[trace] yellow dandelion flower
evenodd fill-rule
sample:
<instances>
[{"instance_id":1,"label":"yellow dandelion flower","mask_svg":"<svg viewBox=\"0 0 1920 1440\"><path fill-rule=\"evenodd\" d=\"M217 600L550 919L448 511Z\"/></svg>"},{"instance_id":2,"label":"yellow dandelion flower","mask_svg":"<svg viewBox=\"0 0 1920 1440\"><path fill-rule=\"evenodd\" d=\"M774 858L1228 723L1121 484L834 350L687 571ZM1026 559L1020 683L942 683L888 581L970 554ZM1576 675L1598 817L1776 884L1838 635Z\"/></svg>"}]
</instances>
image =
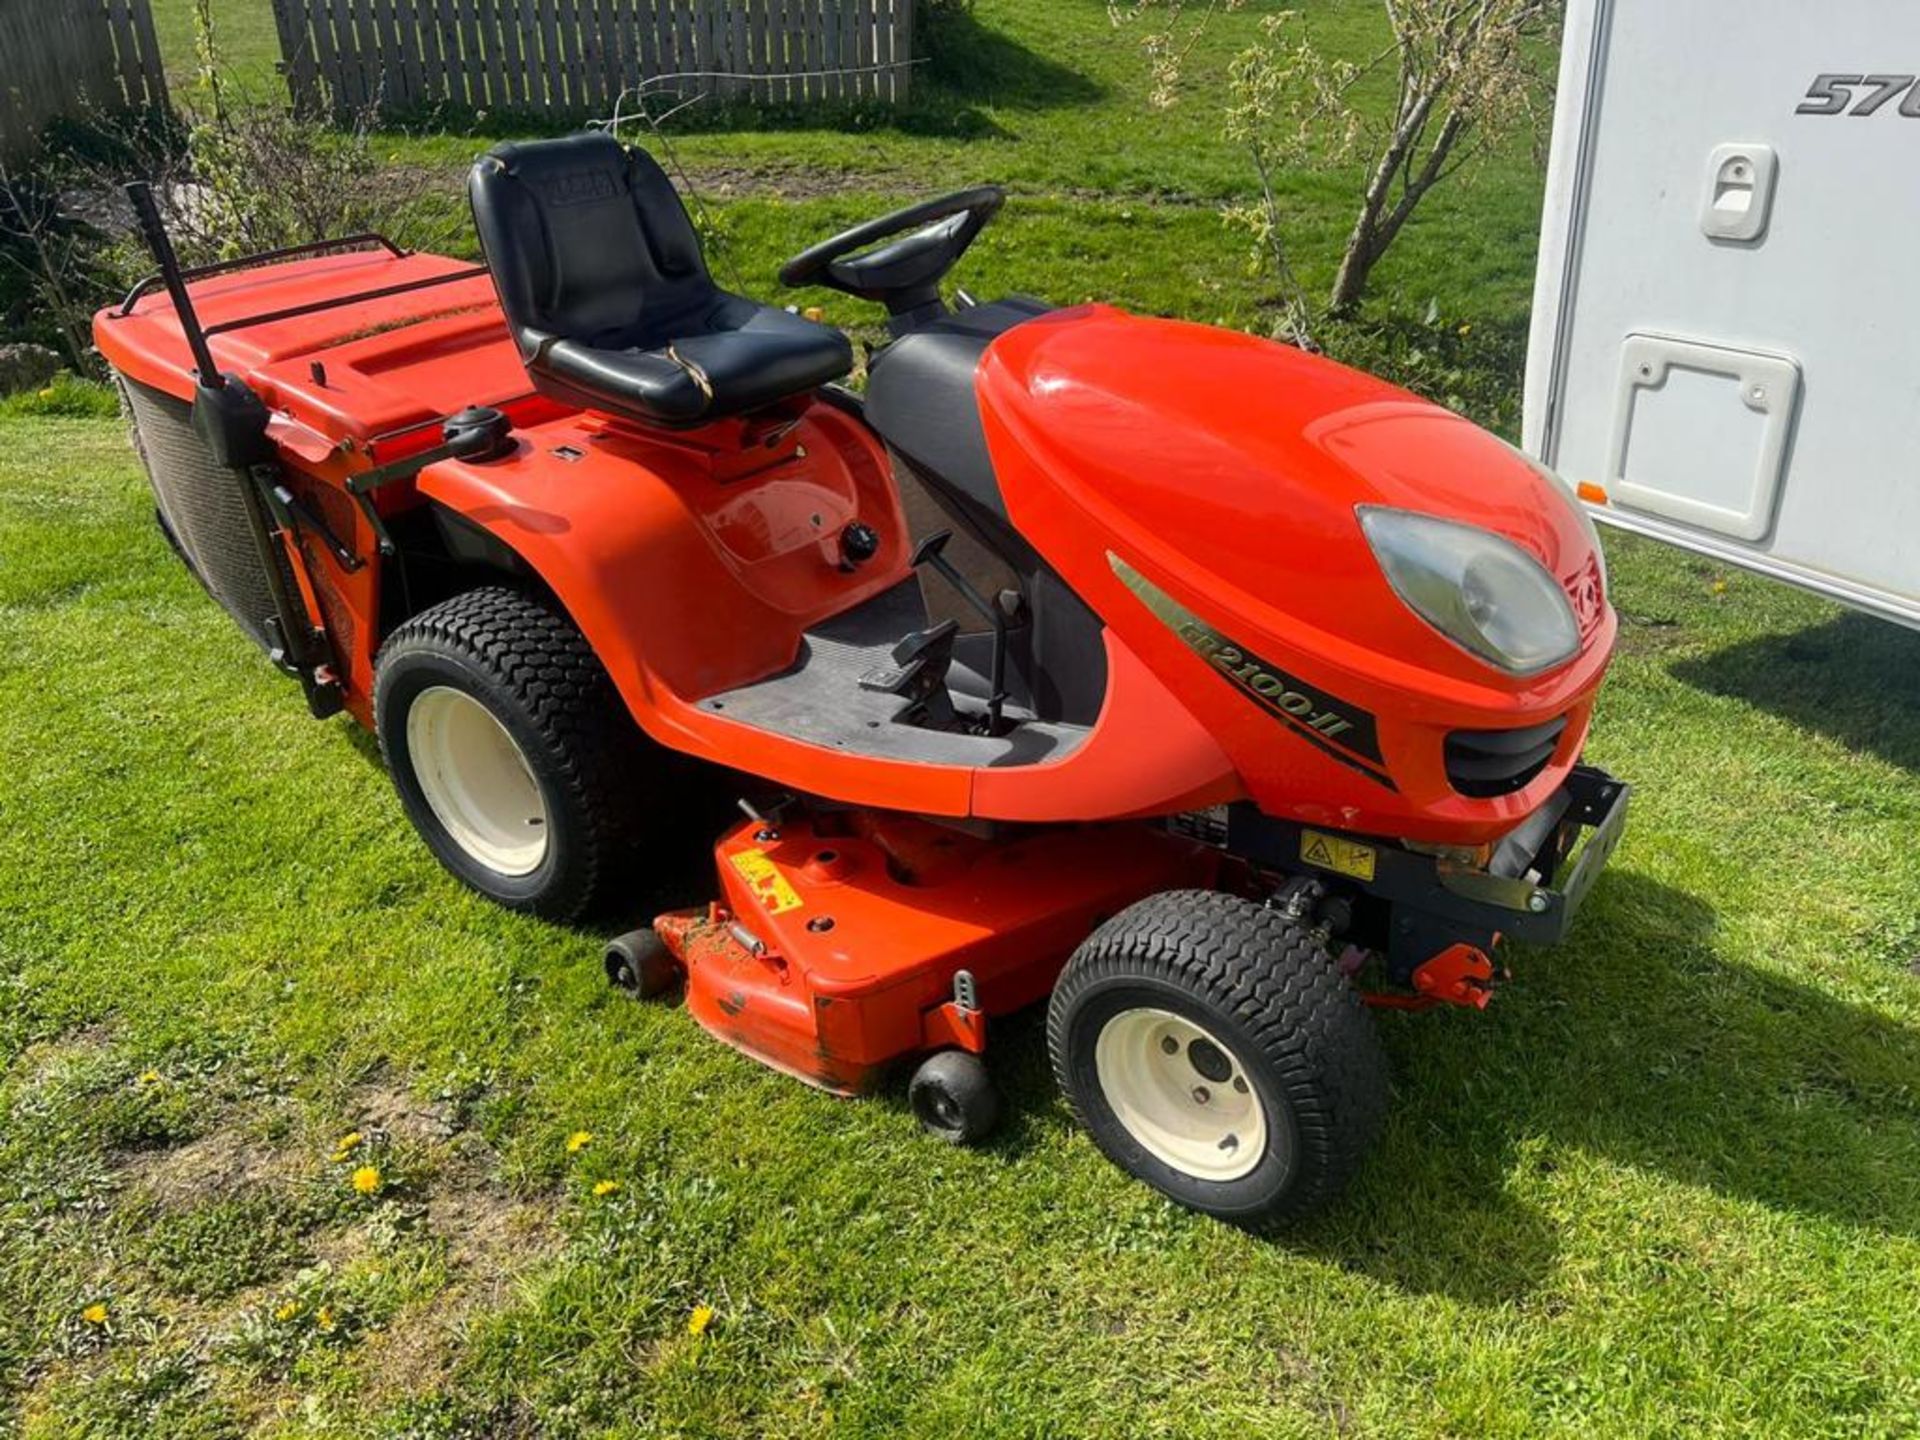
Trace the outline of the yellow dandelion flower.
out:
<instances>
[{"instance_id":1,"label":"yellow dandelion flower","mask_svg":"<svg viewBox=\"0 0 1920 1440\"><path fill-rule=\"evenodd\" d=\"M281 1304L274 1312L275 1321L286 1322L298 1316L300 1306L295 1302L290 1300Z\"/></svg>"},{"instance_id":2,"label":"yellow dandelion flower","mask_svg":"<svg viewBox=\"0 0 1920 1440\"><path fill-rule=\"evenodd\" d=\"M688 1333L696 1337L705 1333L715 1317L714 1309L704 1303L696 1306L689 1316L687 1324Z\"/></svg>"},{"instance_id":3,"label":"yellow dandelion flower","mask_svg":"<svg viewBox=\"0 0 1920 1440\"><path fill-rule=\"evenodd\" d=\"M619 1181L605 1179L596 1183L592 1188L592 1194L596 1197L606 1197L618 1193L621 1188Z\"/></svg>"},{"instance_id":4,"label":"yellow dandelion flower","mask_svg":"<svg viewBox=\"0 0 1920 1440\"><path fill-rule=\"evenodd\" d=\"M108 1308L104 1302L95 1302L85 1307L81 1313L82 1320L91 1325L100 1326L105 1324L108 1318Z\"/></svg>"},{"instance_id":5,"label":"yellow dandelion flower","mask_svg":"<svg viewBox=\"0 0 1920 1440\"><path fill-rule=\"evenodd\" d=\"M343 1153L348 1152L360 1145L363 1139L362 1133L356 1130L343 1135L336 1143L336 1151Z\"/></svg>"},{"instance_id":6,"label":"yellow dandelion flower","mask_svg":"<svg viewBox=\"0 0 1920 1440\"><path fill-rule=\"evenodd\" d=\"M565 1149L570 1154L576 1153L590 1145L594 1137L591 1132L584 1130L579 1130L570 1134L565 1141Z\"/></svg>"},{"instance_id":7,"label":"yellow dandelion flower","mask_svg":"<svg viewBox=\"0 0 1920 1440\"><path fill-rule=\"evenodd\" d=\"M161 1077L157 1071L149 1069L141 1073L136 1079L136 1083L142 1085L149 1085L160 1082Z\"/></svg>"},{"instance_id":8,"label":"yellow dandelion flower","mask_svg":"<svg viewBox=\"0 0 1920 1440\"><path fill-rule=\"evenodd\" d=\"M365 1195L373 1194L381 1187L382 1175L378 1168L372 1165L366 1165L353 1170L351 1177L351 1184L358 1193Z\"/></svg>"},{"instance_id":9,"label":"yellow dandelion flower","mask_svg":"<svg viewBox=\"0 0 1920 1440\"><path fill-rule=\"evenodd\" d=\"M316 1322L320 1330L330 1332L334 1330L336 1323L333 1311L327 1306L321 1306L316 1315Z\"/></svg>"}]
</instances>

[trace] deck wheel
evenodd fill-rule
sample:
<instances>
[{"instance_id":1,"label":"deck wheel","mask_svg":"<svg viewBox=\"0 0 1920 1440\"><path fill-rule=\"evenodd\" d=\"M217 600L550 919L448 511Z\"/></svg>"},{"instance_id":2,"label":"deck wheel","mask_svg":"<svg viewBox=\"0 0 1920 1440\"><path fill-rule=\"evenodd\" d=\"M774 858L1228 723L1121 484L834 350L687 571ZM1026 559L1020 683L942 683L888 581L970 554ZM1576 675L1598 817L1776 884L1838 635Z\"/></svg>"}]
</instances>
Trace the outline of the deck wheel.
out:
<instances>
[{"instance_id":1,"label":"deck wheel","mask_svg":"<svg viewBox=\"0 0 1920 1440\"><path fill-rule=\"evenodd\" d=\"M974 1054L961 1050L945 1050L930 1056L916 1071L909 1085L909 1100L917 1118L927 1131L955 1145L972 1145L985 1138L998 1122L1000 1099L983 1062Z\"/></svg>"},{"instance_id":2,"label":"deck wheel","mask_svg":"<svg viewBox=\"0 0 1920 1440\"><path fill-rule=\"evenodd\" d=\"M680 969L664 942L651 928L635 930L619 936L608 943L604 960L607 975L612 986L642 1000L655 998L672 990L680 981Z\"/></svg>"},{"instance_id":3,"label":"deck wheel","mask_svg":"<svg viewBox=\"0 0 1920 1440\"><path fill-rule=\"evenodd\" d=\"M1124 1170L1191 1208L1254 1229L1302 1216L1333 1198L1356 1171L1380 1128L1388 1095L1385 1062L1370 1016L1319 936L1274 910L1221 892L1181 891L1150 897L1108 921L1079 948L1063 972L1049 1005L1048 1044L1056 1076L1099 1148Z\"/></svg>"}]
</instances>

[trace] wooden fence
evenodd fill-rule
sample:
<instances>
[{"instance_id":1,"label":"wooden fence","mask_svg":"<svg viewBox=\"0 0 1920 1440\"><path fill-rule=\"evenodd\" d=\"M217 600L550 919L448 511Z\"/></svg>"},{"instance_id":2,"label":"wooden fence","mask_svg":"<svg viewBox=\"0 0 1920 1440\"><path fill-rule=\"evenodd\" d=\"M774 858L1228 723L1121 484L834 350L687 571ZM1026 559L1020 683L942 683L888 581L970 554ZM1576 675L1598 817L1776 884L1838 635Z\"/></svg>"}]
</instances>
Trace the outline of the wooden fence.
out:
<instances>
[{"instance_id":1,"label":"wooden fence","mask_svg":"<svg viewBox=\"0 0 1920 1440\"><path fill-rule=\"evenodd\" d=\"M22 157L35 146L46 123L57 118L127 110L163 110L169 105L165 77L147 0L0 0L0 155Z\"/></svg>"},{"instance_id":2,"label":"wooden fence","mask_svg":"<svg viewBox=\"0 0 1920 1440\"><path fill-rule=\"evenodd\" d=\"M297 108L345 120L374 106L399 112L445 105L458 110L576 118L609 117L619 96L643 84L666 101L699 93L741 97L762 103L904 98L908 85L914 0L273 0L288 79Z\"/></svg>"}]
</instances>

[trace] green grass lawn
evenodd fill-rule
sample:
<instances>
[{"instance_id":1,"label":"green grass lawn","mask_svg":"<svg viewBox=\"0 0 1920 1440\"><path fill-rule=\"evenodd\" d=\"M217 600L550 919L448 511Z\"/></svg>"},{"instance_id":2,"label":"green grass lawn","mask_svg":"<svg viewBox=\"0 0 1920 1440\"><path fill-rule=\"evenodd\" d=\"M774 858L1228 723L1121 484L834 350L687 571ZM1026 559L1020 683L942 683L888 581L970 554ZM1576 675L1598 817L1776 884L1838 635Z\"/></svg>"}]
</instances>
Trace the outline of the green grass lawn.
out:
<instances>
[{"instance_id":1,"label":"green grass lawn","mask_svg":"<svg viewBox=\"0 0 1920 1440\"><path fill-rule=\"evenodd\" d=\"M1261 1241L1175 1209L1105 1164L1054 1093L1035 1018L999 1027L993 1060L1013 1113L992 1145L960 1154L921 1136L897 1086L871 1102L835 1102L731 1054L675 1009L635 1006L606 989L594 934L504 915L458 888L412 836L370 744L343 720L316 724L166 550L126 439L114 420L37 417L0 410L0 1400L0 1430L35 1437L849 1435L1171 1436L1908 1435L1920 1428L1920 676L1920 637L1642 542L1611 547L1623 636L1591 754L1638 786L1628 838L1563 948L1514 954L1515 982L1485 1015L1384 1016L1397 1099L1384 1142L1345 1205L1293 1234ZM912 117L854 132L801 122L688 134L676 147L717 208L720 263L763 291L778 259L837 225L941 184L1008 178L1016 199L967 264L966 283L1264 326L1270 295L1213 209L1246 183L1201 97L1163 117L1141 112L1137 58L1094 0L979 0L972 34ZM1350 352L1510 430L1541 182L1523 148L1425 213L1385 269L1367 324L1336 336ZM461 245L456 168L485 136L382 137L422 178L415 222ZM1292 180L1309 272L1330 272L1351 193L1336 176ZM1375 8L1324 0L1310 10L1363 50ZM265 1L221 3L251 24L245 63L271 63ZM168 43L187 33L183 0L158 0Z\"/></svg>"},{"instance_id":2,"label":"green grass lawn","mask_svg":"<svg viewBox=\"0 0 1920 1440\"><path fill-rule=\"evenodd\" d=\"M369 747L343 720L316 726L171 557L115 422L8 419L0 477L0 1374L28 1436L849 1434L1908 1434L1920 1420L1920 954L1915 636L1640 543L1614 545L1615 590L1627 624L1592 751L1639 786L1631 834L1563 949L1515 956L1518 979L1486 1015L1386 1016L1398 1101L1383 1145L1347 1204L1291 1236L1260 1241L1172 1208L1103 1162L1052 1091L1037 1022L1003 1026L994 1057L1014 1113L986 1150L957 1154L920 1135L895 1088L874 1102L830 1100L721 1049L680 1012L622 1001L601 980L596 936L506 916L458 889L416 843ZM349 1178L363 1164L381 1173L367 1196Z\"/></svg>"},{"instance_id":3,"label":"green grass lawn","mask_svg":"<svg viewBox=\"0 0 1920 1440\"><path fill-rule=\"evenodd\" d=\"M746 206L755 236L778 224L765 246L743 245L730 258L755 287L770 287L777 262L824 234L920 195L992 181L1074 222L1040 244L987 245L987 254L1018 252L1024 263L1009 279L1046 294L1103 293L1139 306L1256 324L1271 287L1248 274L1248 245L1218 221L1218 203L1254 193L1250 168L1222 135L1216 81L1227 58L1254 37L1264 13L1303 8L1325 50L1359 60L1378 54L1384 32L1378 0L1317 0L1288 7L1260 0L1219 19L1193 53L1181 102L1164 112L1146 110L1139 28L1111 24L1105 0L976 0L972 15L945 23L934 56L916 71L913 104L897 116L877 108L754 117L696 104L669 124L668 144L704 193L722 211ZM1431 301L1450 313L1458 296L1471 295L1475 317L1522 315L1530 297L1540 181L1525 142L1516 141L1465 185L1435 193L1416 218L1408 241L1377 272L1383 301L1422 314ZM422 241L470 247L459 185L466 165L507 126L451 122L378 137L387 158L419 168ZM1285 176L1302 279L1317 293L1330 283L1351 221L1362 168L1358 157L1345 173ZM271 68L279 50L267 0L211 0L221 51L251 94L281 94ZM152 0L176 87L190 86L193 72L193 0ZM638 126L628 134L660 150L663 142Z\"/></svg>"}]
</instances>

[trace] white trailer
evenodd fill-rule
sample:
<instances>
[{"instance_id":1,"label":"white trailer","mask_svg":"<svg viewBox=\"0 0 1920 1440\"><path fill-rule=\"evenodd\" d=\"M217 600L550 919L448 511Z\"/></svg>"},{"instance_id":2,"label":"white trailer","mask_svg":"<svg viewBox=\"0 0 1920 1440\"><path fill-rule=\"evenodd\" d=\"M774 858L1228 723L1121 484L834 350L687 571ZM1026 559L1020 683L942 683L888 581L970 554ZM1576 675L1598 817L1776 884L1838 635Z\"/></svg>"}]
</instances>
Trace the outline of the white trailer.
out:
<instances>
[{"instance_id":1,"label":"white trailer","mask_svg":"<svg viewBox=\"0 0 1920 1440\"><path fill-rule=\"evenodd\" d=\"M1597 518L1920 628L1920 0L1568 0L1523 412L1525 447L1597 499Z\"/></svg>"}]
</instances>

